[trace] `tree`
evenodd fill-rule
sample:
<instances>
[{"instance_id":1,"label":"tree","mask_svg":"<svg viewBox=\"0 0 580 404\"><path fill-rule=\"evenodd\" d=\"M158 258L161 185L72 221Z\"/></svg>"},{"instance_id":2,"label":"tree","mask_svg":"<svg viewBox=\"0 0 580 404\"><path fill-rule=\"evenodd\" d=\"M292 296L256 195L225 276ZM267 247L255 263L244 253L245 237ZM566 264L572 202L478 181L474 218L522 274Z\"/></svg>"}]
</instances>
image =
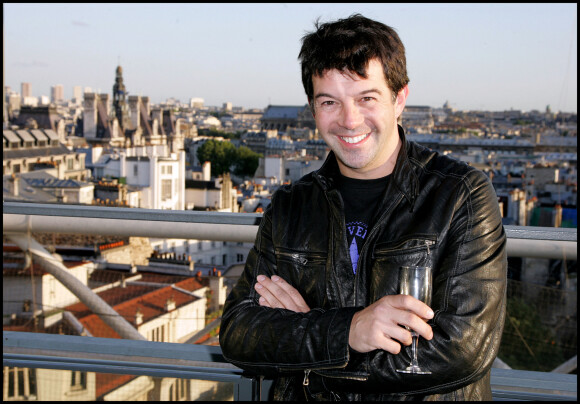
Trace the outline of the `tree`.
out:
<instances>
[{"instance_id":1,"label":"tree","mask_svg":"<svg viewBox=\"0 0 580 404\"><path fill-rule=\"evenodd\" d=\"M200 162L211 161L211 175L215 177L228 172L233 168L233 174L240 176L253 176L259 164L260 154L256 153L244 146L240 146L237 150L232 143L225 141L224 142L211 139L204 143L197 151L197 156Z\"/></svg>"},{"instance_id":2,"label":"tree","mask_svg":"<svg viewBox=\"0 0 580 404\"><path fill-rule=\"evenodd\" d=\"M259 158L262 156L245 146L240 146L237 150L237 155L236 162L234 166L234 174L243 177L252 177L255 173L258 167L259 163Z\"/></svg>"},{"instance_id":3,"label":"tree","mask_svg":"<svg viewBox=\"0 0 580 404\"><path fill-rule=\"evenodd\" d=\"M211 161L211 175L216 177L230 171L230 166L236 162L236 149L234 145L229 142L225 142L217 141L212 139L204 143L197 151L197 156L200 162Z\"/></svg>"}]
</instances>

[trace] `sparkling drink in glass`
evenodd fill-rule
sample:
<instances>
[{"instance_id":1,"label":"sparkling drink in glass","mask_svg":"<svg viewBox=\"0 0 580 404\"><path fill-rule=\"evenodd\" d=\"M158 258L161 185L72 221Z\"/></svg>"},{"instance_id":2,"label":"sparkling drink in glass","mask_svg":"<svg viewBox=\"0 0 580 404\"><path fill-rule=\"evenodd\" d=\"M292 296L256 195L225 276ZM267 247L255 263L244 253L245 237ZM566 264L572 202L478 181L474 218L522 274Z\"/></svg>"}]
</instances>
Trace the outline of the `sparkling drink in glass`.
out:
<instances>
[{"instance_id":1,"label":"sparkling drink in glass","mask_svg":"<svg viewBox=\"0 0 580 404\"><path fill-rule=\"evenodd\" d=\"M399 272L399 293L412 296L430 306L432 295L432 268L427 266L401 266ZM417 346L419 337L417 333L411 330L413 339L412 344L412 357L411 361L407 367L403 369L397 369L397 372L417 374L431 374L431 372L420 368L417 359Z\"/></svg>"}]
</instances>

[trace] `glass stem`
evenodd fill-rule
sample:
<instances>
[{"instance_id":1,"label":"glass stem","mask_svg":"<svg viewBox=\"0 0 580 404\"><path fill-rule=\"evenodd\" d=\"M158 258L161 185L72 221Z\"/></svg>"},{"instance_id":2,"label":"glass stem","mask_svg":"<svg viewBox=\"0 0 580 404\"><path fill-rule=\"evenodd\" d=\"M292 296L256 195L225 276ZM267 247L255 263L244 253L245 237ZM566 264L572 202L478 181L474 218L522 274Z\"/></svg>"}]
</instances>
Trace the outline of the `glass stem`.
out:
<instances>
[{"instance_id":1,"label":"glass stem","mask_svg":"<svg viewBox=\"0 0 580 404\"><path fill-rule=\"evenodd\" d=\"M418 367L417 354L418 335L417 334L413 332L412 335L412 360L411 365L414 367Z\"/></svg>"}]
</instances>

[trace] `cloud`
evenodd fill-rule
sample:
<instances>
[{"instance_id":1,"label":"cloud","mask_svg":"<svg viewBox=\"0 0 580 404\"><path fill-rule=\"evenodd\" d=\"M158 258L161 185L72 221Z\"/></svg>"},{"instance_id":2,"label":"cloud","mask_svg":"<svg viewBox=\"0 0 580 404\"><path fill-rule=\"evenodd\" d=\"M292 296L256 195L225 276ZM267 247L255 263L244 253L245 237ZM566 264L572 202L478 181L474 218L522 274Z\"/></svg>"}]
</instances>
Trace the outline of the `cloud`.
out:
<instances>
[{"instance_id":1,"label":"cloud","mask_svg":"<svg viewBox=\"0 0 580 404\"><path fill-rule=\"evenodd\" d=\"M90 25L86 23L81 21L80 21L75 20L71 21L72 25L83 27L89 27Z\"/></svg>"},{"instance_id":2,"label":"cloud","mask_svg":"<svg viewBox=\"0 0 580 404\"><path fill-rule=\"evenodd\" d=\"M45 62L33 60L34 61L18 62L14 62L13 65L14 66L18 68L26 68L45 67L49 67L49 64Z\"/></svg>"}]
</instances>

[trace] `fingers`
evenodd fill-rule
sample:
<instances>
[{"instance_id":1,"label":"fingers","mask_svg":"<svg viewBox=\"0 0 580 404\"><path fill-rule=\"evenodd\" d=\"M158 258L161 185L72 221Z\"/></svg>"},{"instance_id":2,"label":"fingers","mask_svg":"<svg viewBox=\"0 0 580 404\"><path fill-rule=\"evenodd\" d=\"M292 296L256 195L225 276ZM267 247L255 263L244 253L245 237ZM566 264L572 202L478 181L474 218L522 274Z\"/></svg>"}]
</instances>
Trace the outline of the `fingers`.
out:
<instances>
[{"instance_id":1,"label":"fingers","mask_svg":"<svg viewBox=\"0 0 580 404\"><path fill-rule=\"evenodd\" d=\"M411 296L405 295L396 295L393 303L396 307L403 310L399 317L399 324L408 327L419 334L422 337L428 340L433 339L433 331L426 321L433 318L434 314L433 310L423 302Z\"/></svg>"},{"instance_id":2,"label":"fingers","mask_svg":"<svg viewBox=\"0 0 580 404\"><path fill-rule=\"evenodd\" d=\"M426 319L433 317L433 312L427 305L410 296L396 295L390 295L382 298L354 315L351 324L349 334L349 346L359 352L368 352L378 348L397 355L401 349L401 345L410 345L412 341L410 328L422 337L428 340L433 339L433 332L430 326L426 323Z\"/></svg>"},{"instance_id":3,"label":"fingers","mask_svg":"<svg viewBox=\"0 0 580 404\"><path fill-rule=\"evenodd\" d=\"M310 309L298 291L293 287L278 276L275 275L270 278L260 274L257 278L258 281L255 285L255 289L260 296L259 302L262 306L274 308L282 308L298 312L308 312Z\"/></svg>"}]
</instances>

